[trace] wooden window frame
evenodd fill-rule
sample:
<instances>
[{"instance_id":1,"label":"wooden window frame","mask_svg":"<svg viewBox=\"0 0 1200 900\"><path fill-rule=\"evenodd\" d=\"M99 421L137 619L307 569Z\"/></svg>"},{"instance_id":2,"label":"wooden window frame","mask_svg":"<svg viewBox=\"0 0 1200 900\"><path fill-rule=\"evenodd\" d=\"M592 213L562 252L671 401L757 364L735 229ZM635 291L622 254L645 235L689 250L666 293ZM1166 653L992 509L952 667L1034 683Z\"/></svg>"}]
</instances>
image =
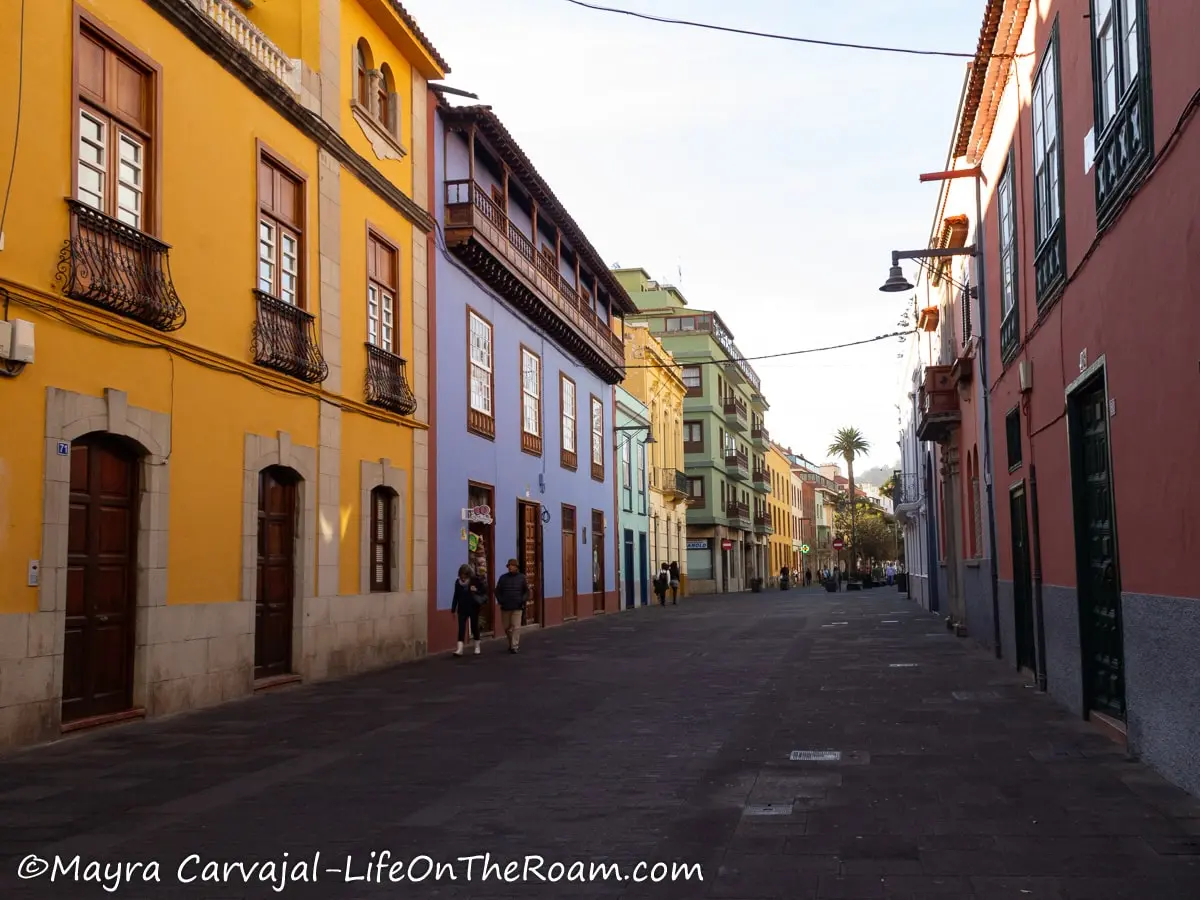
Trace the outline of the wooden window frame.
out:
<instances>
[{"instance_id":1,"label":"wooden window frame","mask_svg":"<svg viewBox=\"0 0 1200 900\"><path fill-rule=\"evenodd\" d=\"M1089 36L1093 77L1094 160L1093 165L1098 229L1106 228L1113 220L1140 176L1156 157L1150 40L1149 3L1144 0L1112 0L1110 14L1112 29L1115 88L1112 109L1108 111L1104 82L1102 42L1096 32L1097 25L1102 21L1096 10L1096 0L1089 2ZM1136 20L1131 48L1129 14L1131 2ZM1112 153L1114 145L1121 146L1121 153ZM1112 164L1119 160L1120 168ZM1140 135L1140 143L1133 135Z\"/></svg>"},{"instance_id":2,"label":"wooden window frame","mask_svg":"<svg viewBox=\"0 0 1200 900\"><path fill-rule=\"evenodd\" d=\"M1023 463L1023 454L1020 411L1019 406L1015 406L1006 413L1005 420L1006 450L1008 469L1010 473L1020 469Z\"/></svg>"},{"instance_id":3,"label":"wooden window frame","mask_svg":"<svg viewBox=\"0 0 1200 900\"><path fill-rule=\"evenodd\" d=\"M1005 166L997 183L997 229L1001 308L1000 337L1002 360L1006 363L1010 361L1020 343L1020 312L1019 226L1017 218L1015 147L1010 147ZM1005 278L1011 281L1011 307L1005 311ZM1008 229L1005 228L1005 194L1008 199Z\"/></svg>"},{"instance_id":4,"label":"wooden window frame","mask_svg":"<svg viewBox=\"0 0 1200 900\"><path fill-rule=\"evenodd\" d=\"M1060 294L1066 279L1065 251L1066 243L1065 181L1061 57L1058 23L1056 18L1031 84L1031 126L1032 142L1034 257L1036 299L1039 310L1044 310ZM1052 79L1054 90L1053 106L1054 144L1054 160L1046 162L1046 167L1039 173L1038 164L1039 144L1037 103L1044 103L1044 79ZM1053 222L1043 220L1042 208L1049 209L1052 200L1057 211ZM1048 193L1051 175L1057 182L1054 192ZM1045 134L1045 108L1041 112L1042 130Z\"/></svg>"},{"instance_id":5,"label":"wooden window frame","mask_svg":"<svg viewBox=\"0 0 1200 900\"><path fill-rule=\"evenodd\" d=\"M355 42L353 59L355 71L353 99L364 109L370 110L372 99L372 85L373 57L369 44L364 37Z\"/></svg>"},{"instance_id":6,"label":"wooden window frame","mask_svg":"<svg viewBox=\"0 0 1200 900\"><path fill-rule=\"evenodd\" d=\"M648 473L647 469L648 463L648 455L645 444L639 441L634 449L636 453L634 467L635 473L641 472L637 482L638 506L638 514L643 516L648 514L648 500L647 489Z\"/></svg>"},{"instance_id":7,"label":"wooden window frame","mask_svg":"<svg viewBox=\"0 0 1200 900\"><path fill-rule=\"evenodd\" d=\"M688 503L689 508L703 508L706 504L706 498L705 481L703 476L688 476L688 488L689 490ZM697 484L701 487L698 494L693 492L693 486Z\"/></svg>"},{"instance_id":8,"label":"wooden window frame","mask_svg":"<svg viewBox=\"0 0 1200 900\"><path fill-rule=\"evenodd\" d=\"M594 394L589 394L589 454L591 462L591 477L595 480L603 482L605 475L604 459L605 455L604 436L604 407L600 398ZM600 410L600 431L596 432L596 410L598 406ZM597 449L596 445L597 437L599 438L599 453L600 461L597 463Z\"/></svg>"},{"instance_id":9,"label":"wooden window frame","mask_svg":"<svg viewBox=\"0 0 1200 900\"><path fill-rule=\"evenodd\" d=\"M472 307L466 306L466 350L465 359L467 378L466 390L467 410L467 428L469 432L490 440L495 439L495 416L496 412L495 383L496 356L495 349L495 331L493 323ZM472 338L471 325L472 315L488 326L490 359L489 387L489 397L490 413L485 413L472 407L472 369L471 342Z\"/></svg>"},{"instance_id":10,"label":"wooden window frame","mask_svg":"<svg viewBox=\"0 0 1200 900\"><path fill-rule=\"evenodd\" d=\"M560 435L560 464L563 468L576 471L578 466L578 390L576 382L564 373L560 372L559 409ZM571 419L567 419L566 395L565 387L569 384L571 388L572 398ZM575 450L568 450L566 446L566 438L569 432ZM571 428L568 433L568 420Z\"/></svg>"},{"instance_id":11,"label":"wooden window frame","mask_svg":"<svg viewBox=\"0 0 1200 900\"><path fill-rule=\"evenodd\" d=\"M280 226L295 232L298 242L298 263L297 267L296 308L308 311L307 294L308 281L307 274L308 239L307 230L308 208L308 180L306 175L261 141L256 140L255 188L256 192L254 234L255 238L254 269L254 284L256 289L281 302L286 302L280 294L278 279L273 280L272 291L263 291L260 282L260 262L259 247L261 234L260 229L264 218L270 219L276 226L277 234ZM282 220L273 212L267 212L259 185L260 170L265 165L276 170L278 174L289 177L296 182L298 197L299 223L289 223ZM277 275L281 254L276 252ZM277 252L279 243L277 238L276 245Z\"/></svg>"},{"instance_id":12,"label":"wooden window frame","mask_svg":"<svg viewBox=\"0 0 1200 900\"><path fill-rule=\"evenodd\" d=\"M367 288L366 307L367 317L366 342L398 357L402 357L401 348L401 253L398 245L389 239L376 227L368 223L366 230L366 278ZM373 284L377 289L386 288L392 295L392 338L390 348L382 344L382 305L380 310L379 329L379 343L371 339L370 289ZM372 246L375 242L391 253L394 282L394 286L390 287L371 275Z\"/></svg>"},{"instance_id":13,"label":"wooden window frame","mask_svg":"<svg viewBox=\"0 0 1200 900\"><path fill-rule=\"evenodd\" d=\"M684 382L685 390L685 397L699 397L703 395L704 378L703 377L703 370L701 366L681 366L681 378ZM689 370L695 370L700 376L700 383L695 386L688 385L687 380Z\"/></svg>"},{"instance_id":14,"label":"wooden window frame","mask_svg":"<svg viewBox=\"0 0 1200 900\"><path fill-rule=\"evenodd\" d=\"M704 439L705 433L704 422L701 420L686 420L682 423L684 432L683 449L683 453L703 453L705 443ZM693 426L699 429L700 441L691 441L687 440L687 432Z\"/></svg>"},{"instance_id":15,"label":"wooden window frame","mask_svg":"<svg viewBox=\"0 0 1200 900\"><path fill-rule=\"evenodd\" d=\"M73 11L72 24L72 44L71 197L77 199L79 195L80 117L85 106L92 108L122 129L143 140L143 187L141 233L157 237L162 237L163 103L163 70L161 65L120 35L76 4ZM149 130L142 126L135 126L111 108L95 99L83 100L80 79L80 40L86 30L91 38L144 72L147 77L149 95L146 113L149 117ZM106 158L106 188L116 182L118 166L110 172ZM117 218L108 212L106 198L104 214ZM109 197L116 199L110 187Z\"/></svg>"},{"instance_id":16,"label":"wooden window frame","mask_svg":"<svg viewBox=\"0 0 1200 900\"><path fill-rule=\"evenodd\" d=\"M394 523L398 498L394 490L385 486L377 486L370 491L371 510L369 519L371 531L368 542L370 556L368 562L370 592L375 593L391 593L397 589L392 583L392 562L395 557L395 538ZM381 499L384 505L382 523L381 523L379 506ZM383 525L383 537L379 538L380 524ZM379 577L382 564L382 578Z\"/></svg>"},{"instance_id":17,"label":"wooden window frame","mask_svg":"<svg viewBox=\"0 0 1200 900\"><path fill-rule=\"evenodd\" d=\"M544 428L544 377L541 356L525 344L521 344L518 352L519 400L519 422L522 452L537 456L542 456ZM537 368L537 388L536 401L537 405L536 422L537 434L530 432L526 429L525 402L527 395L525 385L525 364L526 356L535 361Z\"/></svg>"},{"instance_id":18,"label":"wooden window frame","mask_svg":"<svg viewBox=\"0 0 1200 900\"><path fill-rule=\"evenodd\" d=\"M632 446L633 441L626 436L620 436L620 477L623 501L623 509L628 512L633 512L633 480L634 470Z\"/></svg>"}]
</instances>

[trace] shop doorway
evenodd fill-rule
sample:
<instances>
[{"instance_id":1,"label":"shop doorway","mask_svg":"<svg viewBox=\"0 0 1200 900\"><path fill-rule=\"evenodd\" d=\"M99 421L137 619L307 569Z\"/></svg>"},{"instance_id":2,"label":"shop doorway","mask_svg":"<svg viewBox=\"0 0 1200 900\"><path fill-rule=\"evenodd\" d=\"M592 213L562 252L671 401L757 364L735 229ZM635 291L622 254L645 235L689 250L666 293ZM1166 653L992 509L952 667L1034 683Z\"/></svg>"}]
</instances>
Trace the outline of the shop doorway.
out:
<instances>
[{"instance_id":1,"label":"shop doorway","mask_svg":"<svg viewBox=\"0 0 1200 900\"><path fill-rule=\"evenodd\" d=\"M562 588L563 620L574 619L578 617L578 589L577 585L578 571L576 544L576 511L574 506L563 505L561 509L562 527Z\"/></svg>"},{"instance_id":2,"label":"shop doorway","mask_svg":"<svg viewBox=\"0 0 1200 900\"><path fill-rule=\"evenodd\" d=\"M295 591L298 475L290 469L272 466L260 473L258 521L258 546L255 645L255 677L259 679L292 674L292 664Z\"/></svg>"},{"instance_id":3,"label":"shop doorway","mask_svg":"<svg viewBox=\"0 0 1200 900\"><path fill-rule=\"evenodd\" d=\"M1010 496L1010 514L1012 538L1016 661L1018 669L1026 669L1035 674L1037 670L1034 613L1032 591L1027 509L1025 488L1023 484L1012 489Z\"/></svg>"},{"instance_id":4,"label":"shop doorway","mask_svg":"<svg viewBox=\"0 0 1200 900\"><path fill-rule=\"evenodd\" d=\"M592 586L593 594L593 613L603 613L605 608L605 549L604 516L602 511L592 510L592 532L591 537L593 582Z\"/></svg>"},{"instance_id":5,"label":"shop doorway","mask_svg":"<svg viewBox=\"0 0 1200 900\"><path fill-rule=\"evenodd\" d=\"M648 535L642 531L639 535L639 561L638 565L640 588L640 602L643 607L649 604L649 582Z\"/></svg>"},{"instance_id":6,"label":"shop doorway","mask_svg":"<svg viewBox=\"0 0 1200 900\"><path fill-rule=\"evenodd\" d=\"M496 579L494 573L494 542L493 489L487 485L471 482L468 487L468 554L467 563L472 566L477 577L487 585L487 598L480 610L480 632L484 635L494 634L494 592Z\"/></svg>"},{"instance_id":7,"label":"shop doorway","mask_svg":"<svg viewBox=\"0 0 1200 900\"><path fill-rule=\"evenodd\" d=\"M524 612L523 625L540 624L543 595L542 584L542 541L541 506L537 503L518 499L518 538L517 557L530 589Z\"/></svg>"},{"instance_id":8,"label":"shop doorway","mask_svg":"<svg viewBox=\"0 0 1200 900\"><path fill-rule=\"evenodd\" d=\"M623 533L624 541L624 556L623 577L626 608L633 608L635 604L635 583L634 534L632 530L625 529Z\"/></svg>"}]
</instances>

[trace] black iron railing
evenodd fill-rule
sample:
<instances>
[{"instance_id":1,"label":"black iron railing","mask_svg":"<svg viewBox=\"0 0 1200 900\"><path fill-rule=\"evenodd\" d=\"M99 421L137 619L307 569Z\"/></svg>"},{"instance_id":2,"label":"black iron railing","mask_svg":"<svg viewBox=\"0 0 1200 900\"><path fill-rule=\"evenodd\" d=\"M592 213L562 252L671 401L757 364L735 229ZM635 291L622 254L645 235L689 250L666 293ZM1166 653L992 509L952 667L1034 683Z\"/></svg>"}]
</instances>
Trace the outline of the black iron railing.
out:
<instances>
[{"instance_id":1,"label":"black iron railing","mask_svg":"<svg viewBox=\"0 0 1200 900\"><path fill-rule=\"evenodd\" d=\"M898 472L893 475L893 483L892 498L895 505L906 503L919 503L922 498L922 485L919 473L902 473Z\"/></svg>"},{"instance_id":2,"label":"black iron railing","mask_svg":"<svg viewBox=\"0 0 1200 900\"><path fill-rule=\"evenodd\" d=\"M67 199L70 210L70 233L60 253L56 279L66 296L97 306L165 332L177 330L186 323L186 311L173 285L169 265L169 245L73 199Z\"/></svg>"},{"instance_id":3,"label":"black iron railing","mask_svg":"<svg viewBox=\"0 0 1200 900\"><path fill-rule=\"evenodd\" d=\"M386 409L402 415L410 415L416 411L417 401L407 381L405 360L375 345L367 343L367 365L365 379L365 397L368 404Z\"/></svg>"},{"instance_id":4,"label":"black iron railing","mask_svg":"<svg viewBox=\"0 0 1200 900\"><path fill-rule=\"evenodd\" d=\"M258 310L253 330L252 347L256 364L275 370L312 384L323 382L328 376L328 366L323 357L317 338L315 320L311 314L261 291L254 289Z\"/></svg>"}]
</instances>

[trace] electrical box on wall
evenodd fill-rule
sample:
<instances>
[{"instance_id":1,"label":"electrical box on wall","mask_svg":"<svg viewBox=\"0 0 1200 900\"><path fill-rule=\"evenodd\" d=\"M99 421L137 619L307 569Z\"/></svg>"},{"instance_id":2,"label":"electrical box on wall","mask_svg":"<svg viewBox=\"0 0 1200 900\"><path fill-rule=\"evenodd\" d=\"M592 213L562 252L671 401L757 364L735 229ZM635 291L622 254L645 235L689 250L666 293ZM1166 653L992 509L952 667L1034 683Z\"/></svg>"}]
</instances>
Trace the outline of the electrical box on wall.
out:
<instances>
[{"instance_id":1,"label":"electrical box on wall","mask_svg":"<svg viewBox=\"0 0 1200 900\"><path fill-rule=\"evenodd\" d=\"M34 325L27 321L18 319L10 321L0 320L0 359L21 363L31 363L34 359Z\"/></svg>"},{"instance_id":2,"label":"electrical box on wall","mask_svg":"<svg viewBox=\"0 0 1200 900\"><path fill-rule=\"evenodd\" d=\"M1020 389L1021 393L1029 393L1032 389L1032 360L1024 360L1019 363L1019 375Z\"/></svg>"}]
</instances>

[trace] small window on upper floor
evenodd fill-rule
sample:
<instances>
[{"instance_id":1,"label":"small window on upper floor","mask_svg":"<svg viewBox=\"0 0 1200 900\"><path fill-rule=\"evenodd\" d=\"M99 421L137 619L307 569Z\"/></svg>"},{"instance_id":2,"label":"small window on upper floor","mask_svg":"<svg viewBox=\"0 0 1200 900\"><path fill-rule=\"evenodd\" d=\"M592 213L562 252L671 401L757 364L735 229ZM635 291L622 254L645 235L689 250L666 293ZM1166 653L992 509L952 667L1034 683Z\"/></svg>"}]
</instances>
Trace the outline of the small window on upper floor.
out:
<instances>
[{"instance_id":1,"label":"small window on upper floor","mask_svg":"<svg viewBox=\"0 0 1200 900\"><path fill-rule=\"evenodd\" d=\"M406 152L400 143L401 135L401 104L393 71L387 63L376 64L371 48L366 40L360 38L355 47L353 55L354 67L352 106L356 117L380 158L401 159Z\"/></svg>"}]
</instances>

